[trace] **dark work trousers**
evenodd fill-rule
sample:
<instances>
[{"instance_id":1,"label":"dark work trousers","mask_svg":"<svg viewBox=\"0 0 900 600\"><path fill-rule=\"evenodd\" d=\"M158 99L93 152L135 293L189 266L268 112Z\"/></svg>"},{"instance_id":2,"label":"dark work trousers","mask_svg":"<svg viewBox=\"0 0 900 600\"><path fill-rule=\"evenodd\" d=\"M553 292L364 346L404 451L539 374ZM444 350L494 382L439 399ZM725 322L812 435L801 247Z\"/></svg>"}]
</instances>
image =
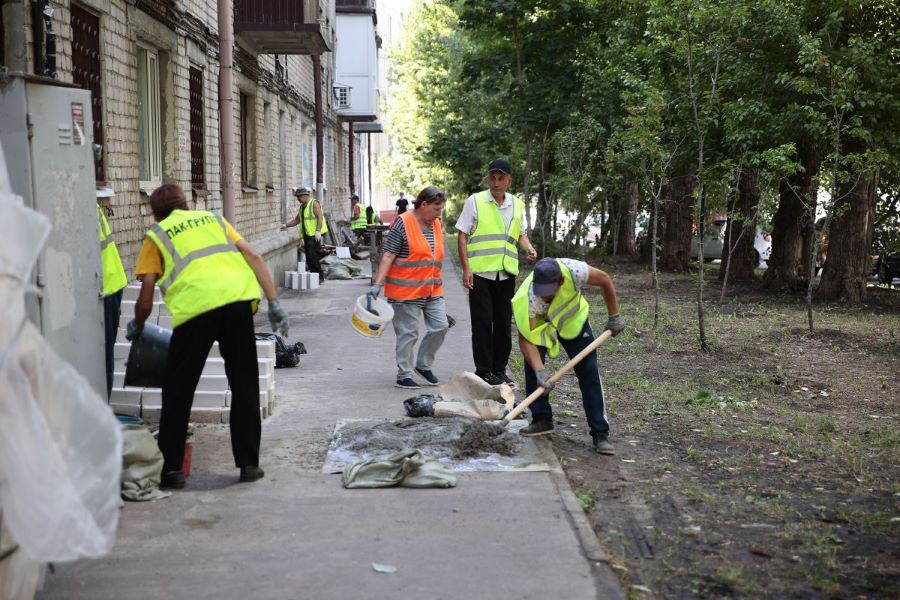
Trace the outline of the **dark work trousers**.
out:
<instances>
[{"instance_id":1,"label":"dark work trousers","mask_svg":"<svg viewBox=\"0 0 900 600\"><path fill-rule=\"evenodd\" d=\"M118 332L121 308L121 303L123 295L123 290L119 290L118 292L104 297L105 348L106 370L107 396L109 401L113 384L114 360L114 350Z\"/></svg>"},{"instance_id":2,"label":"dark work trousers","mask_svg":"<svg viewBox=\"0 0 900 600\"><path fill-rule=\"evenodd\" d=\"M163 472L181 470L188 424L194 394L213 342L218 341L221 355L224 360L226 374L231 391L230 423L232 450L237 467L258 466L261 431L258 368L251 301L242 301L225 305L202 314L183 323L174 329L168 354L162 392L162 407L159 430L158 443L164 458Z\"/></svg>"},{"instance_id":3,"label":"dark work trousers","mask_svg":"<svg viewBox=\"0 0 900 600\"><path fill-rule=\"evenodd\" d=\"M609 425L606 414L602 382L598 369L597 353L595 349L578 364L574 368L581 392L583 405L591 433L609 434ZM561 338L559 340L570 360L595 340L590 324L587 320L584 326L576 338L569 340ZM552 411L549 401L549 393L546 393L530 405L533 421L552 420ZM525 374L526 394L529 395L537 389L536 374L525 360ZM543 362L546 356L546 347L537 346Z\"/></svg>"},{"instance_id":4,"label":"dark work trousers","mask_svg":"<svg viewBox=\"0 0 900 600\"><path fill-rule=\"evenodd\" d=\"M511 276L504 280L489 280L476 274L473 279L474 285L468 295L471 319L473 356L477 375L484 375L488 373L505 373L512 346L511 326L512 318L512 308L511 301L515 291L516 278Z\"/></svg>"},{"instance_id":5,"label":"dark work trousers","mask_svg":"<svg viewBox=\"0 0 900 600\"><path fill-rule=\"evenodd\" d=\"M311 273L319 273L320 275L319 279L321 284L323 278L319 255L320 243L315 240L315 237L312 236L308 237L304 237L304 251L307 268Z\"/></svg>"}]
</instances>

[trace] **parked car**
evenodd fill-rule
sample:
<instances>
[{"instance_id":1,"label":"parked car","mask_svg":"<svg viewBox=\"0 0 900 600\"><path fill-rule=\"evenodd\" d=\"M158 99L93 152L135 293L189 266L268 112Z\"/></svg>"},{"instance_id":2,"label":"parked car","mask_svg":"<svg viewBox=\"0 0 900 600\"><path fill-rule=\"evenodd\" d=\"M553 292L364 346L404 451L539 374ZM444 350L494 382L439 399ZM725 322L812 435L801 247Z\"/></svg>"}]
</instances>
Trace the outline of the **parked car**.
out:
<instances>
[{"instance_id":1,"label":"parked car","mask_svg":"<svg viewBox=\"0 0 900 600\"><path fill-rule=\"evenodd\" d=\"M725 240L725 229L727 224L727 220L718 219L709 222L704 232L703 249L703 260L706 262L721 258ZM699 255L700 236L698 232L694 232L692 236L690 254L690 259L697 259Z\"/></svg>"},{"instance_id":2,"label":"parked car","mask_svg":"<svg viewBox=\"0 0 900 600\"><path fill-rule=\"evenodd\" d=\"M900 251L881 253L876 262L876 271L878 282L882 284L892 284L894 277L900 277Z\"/></svg>"},{"instance_id":3,"label":"parked car","mask_svg":"<svg viewBox=\"0 0 900 600\"><path fill-rule=\"evenodd\" d=\"M715 220L710 222L704 236L704 258L705 262L721 258L726 239L725 233L728 220ZM754 242L754 267L761 267L765 265L770 257L772 246L770 235L757 226ZM699 252L699 235L695 232L692 237L690 258L697 259Z\"/></svg>"}]
</instances>

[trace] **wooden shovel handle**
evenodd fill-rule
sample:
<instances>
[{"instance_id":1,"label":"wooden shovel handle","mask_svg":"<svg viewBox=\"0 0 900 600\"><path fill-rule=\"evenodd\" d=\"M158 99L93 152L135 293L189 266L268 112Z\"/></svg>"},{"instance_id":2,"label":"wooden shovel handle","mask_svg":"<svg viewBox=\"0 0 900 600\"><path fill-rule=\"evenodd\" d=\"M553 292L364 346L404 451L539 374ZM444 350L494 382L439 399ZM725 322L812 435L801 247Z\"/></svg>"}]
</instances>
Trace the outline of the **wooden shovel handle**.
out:
<instances>
[{"instance_id":1,"label":"wooden shovel handle","mask_svg":"<svg viewBox=\"0 0 900 600\"><path fill-rule=\"evenodd\" d=\"M547 383L555 382L572 369L588 355L612 336L612 330L605 330L597 338L574 357L569 360L565 365L550 376ZM531 404L538 398L542 396L545 391L543 387L539 387L503 418L507 423L513 420Z\"/></svg>"}]
</instances>

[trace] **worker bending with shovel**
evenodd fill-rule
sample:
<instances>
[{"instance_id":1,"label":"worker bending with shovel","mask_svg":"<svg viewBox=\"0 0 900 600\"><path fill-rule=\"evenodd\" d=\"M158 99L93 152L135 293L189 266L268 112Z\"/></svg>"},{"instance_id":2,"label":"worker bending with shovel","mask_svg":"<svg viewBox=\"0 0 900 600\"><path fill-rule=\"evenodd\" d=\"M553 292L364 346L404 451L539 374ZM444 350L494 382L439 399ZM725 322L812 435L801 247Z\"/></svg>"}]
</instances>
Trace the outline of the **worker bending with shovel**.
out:
<instances>
[{"instance_id":1,"label":"worker bending with shovel","mask_svg":"<svg viewBox=\"0 0 900 600\"><path fill-rule=\"evenodd\" d=\"M609 317L604 328L615 336L625 328L625 321L618 313L617 297L612 280L608 274L581 261L566 259L543 258L536 263L533 271L523 282L513 297L512 306L515 321L519 334L519 345L524 357L526 393L530 395L541 386L546 391L530 405L532 420L530 425L520 430L522 436L550 435L554 430L549 394L556 382L549 380L543 363L548 352L551 358L557 356L561 345L571 359L593 343L595 339L589 320L589 305L580 290L585 283L599 287L604 298ZM612 455L616 452L608 439L609 425L606 415L603 386L598 369L597 355L595 348L574 367L582 396L582 400L595 450L602 454Z\"/></svg>"},{"instance_id":2,"label":"worker bending with shovel","mask_svg":"<svg viewBox=\"0 0 900 600\"><path fill-rule=\"evenodd\" d=\"M232 395L230 425L233 456L242 482L252 482L265 476L259 465L261 428L257 355L253 319L260 297L259 290L261 285L268 300L268 316L272 328L286 336L288 331L288 315L279 302L276 289L263 257L233 229L225 219L210 212L189 210L183 191L176 184L163 184L150 195L150 203L156 223L148 231L138 257L135 273L142 282L133 320L128 323L126 337L132 341L139 337L152 310L154 285L158 283L173 321L173 329L164 375L158 442L164 461L160 487L185 488L185 476L182 469L185 440L195 391L213 342L218 341Z\"/></svg>"}]
</instances>

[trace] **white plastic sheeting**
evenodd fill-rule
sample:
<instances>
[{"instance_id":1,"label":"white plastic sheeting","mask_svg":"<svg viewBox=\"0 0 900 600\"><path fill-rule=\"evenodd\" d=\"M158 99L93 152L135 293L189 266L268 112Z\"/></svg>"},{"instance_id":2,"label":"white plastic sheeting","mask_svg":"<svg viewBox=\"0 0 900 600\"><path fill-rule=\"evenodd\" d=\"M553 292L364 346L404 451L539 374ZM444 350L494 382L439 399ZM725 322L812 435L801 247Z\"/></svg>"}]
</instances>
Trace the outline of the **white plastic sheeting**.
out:
<instances>
[{"instance_id":1,"label":"white plastic sheeting","mask_svg":"<svg viewBox=\"0 0 900 600\"><path fill-rule=\"evenodd\" d=\"M0 319L0 506L4 526L24 555L37 562L60 562L103 555L112 547L118 520L122 449L121 427L106 402L94 390L88 382L48 346L37 328L25 317L25 293L30 287L30 273L51 228L46 218L24 206L20 198L11 193L1 147L0 150L0 240L0 302L6 314ZM27 589L29 582L11 580L25 575L21 572L3 573L4 564L0 563L0 578L9 589ZM103 348L88 348L84 351L104 352Z\"/></svg>"}]
</instances>

